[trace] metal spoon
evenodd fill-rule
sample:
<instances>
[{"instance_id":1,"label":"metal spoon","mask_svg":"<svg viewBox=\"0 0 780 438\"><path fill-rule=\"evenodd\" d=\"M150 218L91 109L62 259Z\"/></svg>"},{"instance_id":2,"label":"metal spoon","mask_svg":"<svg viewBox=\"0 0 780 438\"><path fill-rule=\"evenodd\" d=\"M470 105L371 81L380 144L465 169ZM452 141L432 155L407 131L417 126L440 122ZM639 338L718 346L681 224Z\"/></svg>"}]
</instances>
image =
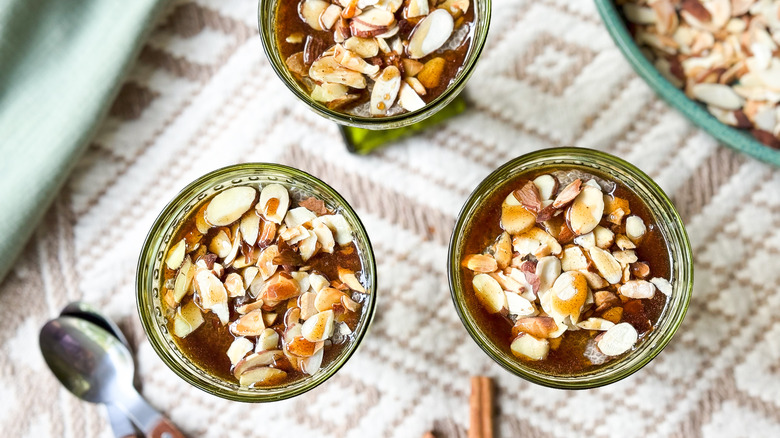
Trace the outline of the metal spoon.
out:
<instances>
[{"instance_id":1,"label":"metal spoon","mask_svg":"<svg viewBox=\"0 0 780 438\"><path fill-rule=\"evenodd\" d=\"M73 316L91 322L107 331L121 342L130 350L129 343L119 327L111 320L105 316L92 306L83 302L71 302L60 313L61 316ZM136 430L131 422L119 408L109 403L106 407L111 427L115 437L120 438L133 438L137 437Z\"/></svg>"},{"instance_id":2,"label":"metal spoon","mask_svg":"<svg viewBox=\"0 0 780 438\"><path fill-rule=\"evenodd\" d=\"M110 404L119 408L146 436L154 438L184 438L183 434L168 420L147 403L133 387L134 366L131 354L125 346L108 332L91 322L69 316L63 316L49 322L42 328L39 339L40 347L45 360L59 381L76 396L90 402Z\"/></svg>"}]
</instances>

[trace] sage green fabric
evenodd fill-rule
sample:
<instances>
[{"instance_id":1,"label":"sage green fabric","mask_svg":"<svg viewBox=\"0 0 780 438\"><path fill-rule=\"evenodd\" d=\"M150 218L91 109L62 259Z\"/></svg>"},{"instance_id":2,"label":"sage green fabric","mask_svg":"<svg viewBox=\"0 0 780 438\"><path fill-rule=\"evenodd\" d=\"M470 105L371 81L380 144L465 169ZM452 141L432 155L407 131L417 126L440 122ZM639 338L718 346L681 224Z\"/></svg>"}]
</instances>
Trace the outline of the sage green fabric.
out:
<instances>
[{"instance_id":1,"label":"sage green fabric","mask_svg":"<svg viewBox=\"0 0 780 438\"><path fill-rule=\"evenodd\" d=\"M0 0L0 255L0 282L7 273L66 178L74 163L89 141L116 94L124 73L136 56L146 32L151 27L163 0Z\"/></svg>"}]
</instances>

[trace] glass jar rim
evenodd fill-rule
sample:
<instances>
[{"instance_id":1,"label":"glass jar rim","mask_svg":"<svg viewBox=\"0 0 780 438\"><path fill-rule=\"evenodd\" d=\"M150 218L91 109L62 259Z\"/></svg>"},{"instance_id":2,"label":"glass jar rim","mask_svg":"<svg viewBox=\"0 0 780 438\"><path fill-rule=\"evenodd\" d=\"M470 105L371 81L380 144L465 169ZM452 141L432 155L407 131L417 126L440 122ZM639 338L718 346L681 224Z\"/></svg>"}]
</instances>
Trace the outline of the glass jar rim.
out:
<instances>
[{"instance_id":1,"label":"glass jar rim","mask_svg":"<svg viewBox=\"0 0 780 438\"><path fill-rule=\"evenodd\" d=\"M341 112L332 110L314 100L304 92L290 74L276 48L273 32L264 32L264 22L273 23L274 12L271 8L278 2L273 0L258 0L258 29L264 51L276 75L295 96L312 110L325 118L342 125L374 130L400 128L417 123L429 117L445 107L462 91L474 71L485 45L492 15L492 0L474 0L475 4L479 1L480 9L475 29L474 40L471 45L464 65L452 84L439 96L419 110L386 117L370 117L356 116Z\"/></svg>"},{"instance_id":2,"label":"glass jar rim","mask_svg":"<svg viewBox=\"0 0 780 438\"><path fill-rule=\"evenodd\" d=\"M572 147L559 147L532 152L510 160L489 174L471 193L458 215L448 247L448 279L452 300L461 321L472 338L489 357L509 372L533 383L559 389L586 389L599 387L619 381L638 371L657 356L670 342L683 320L691 298L693 285L693 257L689 239L682 220L672 202L659 186L647 175L631 163L610 154L592 149ZM629 185L621 178L621 182L634 191L641 189L645 195L653 195L653 201L663 208L664 224L658 224L663 229L669 255L674 254L678 259L672 260L671 275L681 274L673 284L673 294L655 326L661 326L662 330L653 332L638 345L635 350L619 359L584 373L564 376L541 372L508 355L496 347L475 321L462 299L463 291L460 270L460 262L462 247L459 243L467 230L473 213L481 205L483 197L487 197L502 185L492 181L507 171L515 171L508 179L530 169L521 167L535 164L589 166L604 174L603 165L610 165L632 180L636 186ZM648 199L638 194L646 204ZM657 212L651 211L655 218Z\"/></svg>"},{"instance_id":3,"label":"glass jar rim","mask_svg":"<svg viewBox=\"0 0 780 438\"><path fill-rule=\"evenodd\" d=\"M284 400L307 392L327 381L341 369L357 350L367 334L375 316L377 275L373 248L362 221L348 202L332 187L318 178L302 170L276 163L243 163L220 168L199 177L186 186L170 200L156 218L145 239L138 261L136 277L136 306L145 333L154 351L173 372L189 384L208 393L229 400L245 402L266 402ZM165 339L158 320L162 317L155 301L159 302L161 294L156 290L161 282L154 267L161 264L163 250L182 219L188 217L194 208L206 198L204 191L211 189L218 191L223 183L260 182L262 172L274 172L273 177L279 175L317 193L324 193L331 199L322 199L327 203L335 203L352 227L361 253L361 261L368 283L369 296L354 339L333 361L317 373L281 387L274 387L262 390L242 388L206 372L187 358L173 342ZM185 369L183 362L189 364Z\"/></svg>"}]
</instances>

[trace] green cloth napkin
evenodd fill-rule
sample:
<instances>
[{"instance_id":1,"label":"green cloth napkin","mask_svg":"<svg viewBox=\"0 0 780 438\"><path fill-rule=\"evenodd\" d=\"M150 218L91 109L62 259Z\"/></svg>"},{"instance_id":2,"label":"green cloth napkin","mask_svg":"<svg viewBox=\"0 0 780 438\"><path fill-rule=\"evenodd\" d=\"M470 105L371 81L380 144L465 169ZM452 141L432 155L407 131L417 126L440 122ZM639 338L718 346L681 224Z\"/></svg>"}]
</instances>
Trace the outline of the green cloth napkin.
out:
<instances>
[{"instance_id":1,"label":"green cloth napkin","mask_svg":"<svg viewBox=\"0 0 780 438\"><path fill-rule=\"evenodd\" d=\"M115 97L124 74L137 55L145 34L151 27L164 2L157 0L0 0L0 255L0 281L4 278L50 204L82 151L90 140Z\"/></svg>"}]
</instances>

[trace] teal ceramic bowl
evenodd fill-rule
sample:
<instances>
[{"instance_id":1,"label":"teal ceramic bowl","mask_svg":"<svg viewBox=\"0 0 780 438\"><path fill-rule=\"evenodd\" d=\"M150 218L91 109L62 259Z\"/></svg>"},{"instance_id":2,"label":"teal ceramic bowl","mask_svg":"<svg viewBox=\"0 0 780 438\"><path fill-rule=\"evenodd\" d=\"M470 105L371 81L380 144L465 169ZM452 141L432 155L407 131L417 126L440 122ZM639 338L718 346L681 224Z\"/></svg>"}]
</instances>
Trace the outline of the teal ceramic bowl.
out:
<instances>
[{"instance_id":1,"label":"teal ceramic bowl","mask_svg":"<svg viewBox=\"0 0 780 438\"><path fill-rule=\"evenodd\" d=\"M759 160L775 165L780 167L780 150L773 149L759 142L747 132L730 127L720 122L708 112L704 105L690 99L680 90L667 81L656 69L653 65L642 53L629 32L620 9L615 5L614 0L595 0L599 12L611 36L634 70L666 101L686 116L687 118L724 144Z\"/></svg>"}]
</instances>

